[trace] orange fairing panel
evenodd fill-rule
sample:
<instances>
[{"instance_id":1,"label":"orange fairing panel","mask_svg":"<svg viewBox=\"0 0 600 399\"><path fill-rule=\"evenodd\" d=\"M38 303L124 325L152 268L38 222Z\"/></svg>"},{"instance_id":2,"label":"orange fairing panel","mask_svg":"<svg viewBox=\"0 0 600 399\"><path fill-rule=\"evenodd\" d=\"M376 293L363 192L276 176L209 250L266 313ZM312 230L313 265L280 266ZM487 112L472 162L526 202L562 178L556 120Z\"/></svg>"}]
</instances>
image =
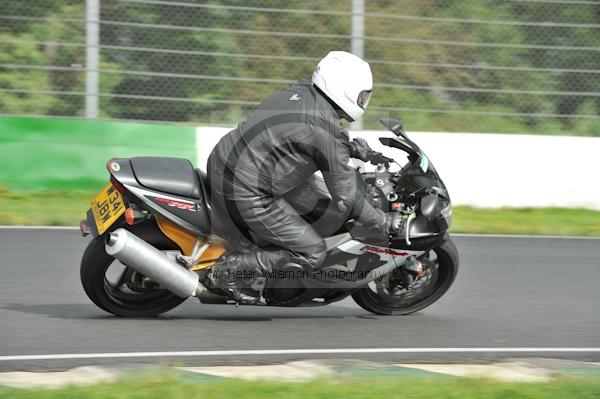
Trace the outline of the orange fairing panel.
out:
<instances>
[{"instance_id":1,"label":"orange fairing panel","mask_svg":"<svg viewBox=\"0 0 600 399\"><path fill-rule=\"evenodd\" d=\"M213 260L220 258L226 251L225 247L221 244L217 242L213 242L205 251L200 258L198 263L198 267L191 268L193 270L206 268L214 265L215 263Z\"/></svg>"},{"instance_id":2,"label":"orange fairing panel","mask_svg":"<svg viewBox=\"0 0 600 399\"><path fill-rule=\"evenodd\" d=\"M180 227L174 223L163 217L157 216L156 219L158 225L160 229L165 235L179 246L182 251L184 255L189 256L192 254L197 238L196 236L188 232Z\"/></svg>"},{"instance_id":3,"label":"orange fairing panel","mask_svg":"<svg viewBox=\"0 0 600 399\"><path fill-rule=\"evenodd\" d=\"M196 236L183 229L179 226L165 218L158 216L156 217L157 223L160 229L165 235L179 246L185 256L190 256L193 252L197 238ZM224 246L217 242L213 242L204 252L198 261L198 265L192 268L191 270L197 270L207 268L215 264L214 260L218 259L224 254L226 250Z\"/></svg>"}]
</instances>

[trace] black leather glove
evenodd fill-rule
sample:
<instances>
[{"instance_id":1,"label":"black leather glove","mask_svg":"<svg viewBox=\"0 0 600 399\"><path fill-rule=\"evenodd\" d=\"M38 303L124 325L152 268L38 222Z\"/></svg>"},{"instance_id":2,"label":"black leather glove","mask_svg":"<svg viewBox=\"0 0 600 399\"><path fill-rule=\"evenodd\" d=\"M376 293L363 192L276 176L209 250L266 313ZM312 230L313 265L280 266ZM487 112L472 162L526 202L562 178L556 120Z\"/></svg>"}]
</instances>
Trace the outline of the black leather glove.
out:
<instances>
[{"instance_id":1,"label":"black leather glove","mask_svg":"<svg viewBox=\"0 0 600 399\"><path fill-rule=\"evenodd\" d=\"M402 227L402 221L403 223L402 216L397 212L389 212L386 216L386 227L385 232L387 236L397 235L400 231Z\"/></svg>"},{"instance_id":2,"label":"black leather glove","mask_svg":"<svg viewBox=\"0 0 600 399\"><path fill-rule=\"evenodd\" d=\"M382 153L378 152L372 152L369 158L369 161L373 164L388 164L394 161L390 158L383 155Z\"/></svg>"},{"instance_id":3,"label":"black leather glove","mask_svg":"<svg viewBox=\"0 0 600 399\"><path fill-rule=\"evenodd\" d=\"M389 241L390 237L397 236L400 232L403 226L403 220L401 215L397 212L391 212L387 213L379 209L375 209L377 222L370 224L366 224L362 226L371 232L368 233L369 237L381 240L385 242Z\"/></svg>"},{"instance_id":4,"label":"black leather glove","mask_svg":"<svg viewBox=\"0 0 600 399\"><path fill-rule=\"evenodd\" d=\"M371 148L366 140L362 138L356 138L350 142L350 156L361 160L365 162L369 162L375 165L378 164L390 164L394 160L385 156L380 152L376 152Z\"/></svg>"},{"instance_id":5,"label":"black leather glove","mask_svg":"<svg viewBox=\"0 0 600 399\"><path fill-rule=\"evenodd\" d=\"M373 151L365 139L360 138L356 138L349 143L350 147L350 156L361 160L365 162L368 162Z\"/></svg>"}]
</instances>

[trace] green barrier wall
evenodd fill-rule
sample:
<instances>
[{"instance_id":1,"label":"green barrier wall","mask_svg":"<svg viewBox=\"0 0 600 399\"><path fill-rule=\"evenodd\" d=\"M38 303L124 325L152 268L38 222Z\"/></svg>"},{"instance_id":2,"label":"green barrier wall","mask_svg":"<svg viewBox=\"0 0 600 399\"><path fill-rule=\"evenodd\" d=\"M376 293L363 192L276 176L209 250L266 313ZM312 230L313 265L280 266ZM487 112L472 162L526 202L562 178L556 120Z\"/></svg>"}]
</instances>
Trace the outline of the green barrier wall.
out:
<instances>
[{"instance_id":1,"label":"green barrier wall","mask_svg":"<svg viewBox=\"0 0 600 399\"><path fill-rule=\"evenodd\" d=\"M195 127L120 122L52 119L17 117L0 117L0 187L11 190L76 189L96 189L107 181L108 172L105 167L107 160L114 157L155 156L182 157L195 162Z\"/></svg>"}]
</instances>

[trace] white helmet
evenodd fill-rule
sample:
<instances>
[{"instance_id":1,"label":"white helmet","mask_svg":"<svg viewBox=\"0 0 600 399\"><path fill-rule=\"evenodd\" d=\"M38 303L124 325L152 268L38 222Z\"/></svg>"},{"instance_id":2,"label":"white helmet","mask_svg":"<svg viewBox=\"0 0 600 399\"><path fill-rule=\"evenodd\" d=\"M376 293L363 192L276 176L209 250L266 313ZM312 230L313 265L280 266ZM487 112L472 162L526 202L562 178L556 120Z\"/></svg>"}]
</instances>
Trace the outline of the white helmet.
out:
<instances>
[{"instance_id":1,"label":"white helmet","mask_svg":"<svg viewBox=\"0 0 600 399\"><path fill-rule=\"evenodd\" d=\"M341 51L330 51L319 63L316 67L312 77L312 83L322 91L332 101L351 118L351 122L356 120L361 117L365 110L369 101L371 95L373 84L372 75L369 64L357 56L347 52Z\"/></svg>"}]
</instances>

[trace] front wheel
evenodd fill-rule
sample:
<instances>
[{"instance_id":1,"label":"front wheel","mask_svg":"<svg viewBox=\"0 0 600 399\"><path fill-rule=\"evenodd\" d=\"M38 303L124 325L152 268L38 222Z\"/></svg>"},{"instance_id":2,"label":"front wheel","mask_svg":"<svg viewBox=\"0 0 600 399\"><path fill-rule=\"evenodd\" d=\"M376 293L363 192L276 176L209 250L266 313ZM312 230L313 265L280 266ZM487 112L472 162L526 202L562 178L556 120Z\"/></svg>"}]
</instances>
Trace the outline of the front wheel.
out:
<instances>
[{"instance_id":1,"label":"front wheel","mask_svg":"<svg viewBox=\"0 0 600 399\"><path fill-rule=\"evenodd\" d=\"M459 260L457 248L449 238L441 246L428 251L419 258L424 267L424 274L414 283L409 286L397 275L401 271L397 269L355 292L352 296L356 303L364 309L376 314L385 315L405 315L421 310L438 300L450 288L458 272Z\"/></svg>"},{"instance_id":2,"label":"front wheel","mask_svg":"<svg viewBox=\"0 0 600 399\"><path fill-rule=\"evenodd\" d=\"M81 261L80 276L83 287L88 297L100 308L117 316L130 317L149 317L158 315L174 308L183 302L186 298L181 298L166 290L157 288L153 283L132 269L122 264L106 253L103 237L97 237L88 244ZM156 243L148 242L153 246Z\"/></svg>"}]
</instances>

